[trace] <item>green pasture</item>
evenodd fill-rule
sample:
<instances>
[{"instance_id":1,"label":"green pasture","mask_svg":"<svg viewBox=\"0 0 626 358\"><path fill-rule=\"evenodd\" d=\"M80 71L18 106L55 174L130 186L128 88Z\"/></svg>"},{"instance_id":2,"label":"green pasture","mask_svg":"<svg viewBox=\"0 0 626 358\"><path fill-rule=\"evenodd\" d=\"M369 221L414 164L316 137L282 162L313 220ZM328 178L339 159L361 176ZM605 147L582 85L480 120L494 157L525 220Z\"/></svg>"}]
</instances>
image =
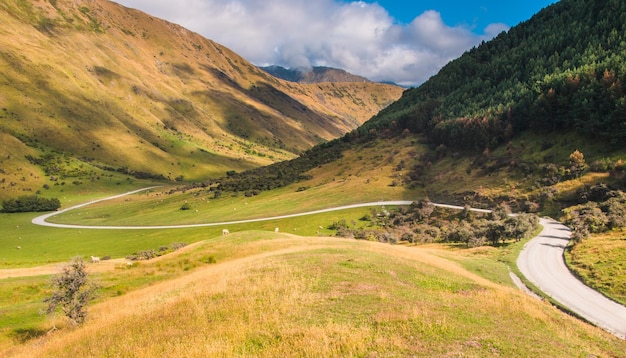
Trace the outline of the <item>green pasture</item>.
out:
<instances>
[{"instance_id":1,"label":"green pasture","mask_svg":"<svg viewBox=\"0 0 626 358\"><path fill-rule=\"evenodd\" d=\"M227 229L232 233L251 230L272 231L278 227L280 232L296 234L301 236L332 235L333 231L327 229L333 222L343 219L348 221L357 220L369 212L368 208L350 210L252 223L189 228L171 229L118 230L112 229L68 229L37 226L30 223L35 213L9 214L0 214L0 227L2 227L2 236L0 240L0 269L36 266L50 263L67 261L74 256L110 256L114 258L120 258L141 250L155 249L176 242L193 243L221 235L223 229Z\"/></svg>"},{"instance_id":2,"label":"green pasture","mask_svg":"<svg viewBox=\"0 0 626 358\"><path fill-rule=\"evenodd\" d=\"M298 184L261 193L257 196L247 197L242 194L234 196L230 193L225 193L217 199L205 189L190 190L185 193L164 194L170 189L160 188L109 201L102 202L55 216L48 221L55 223L110 226L115 225L170 225L212 223L270 217L304 212L364 202L373 202L385 200L419 200L424 198L401 188L390 188L383 192L373 189L369 191L365 188L359 191L352 188L344 188L342 184L313 187L298 192ZM189 210L180 210L185 203L189 206Z\"/></svg>"}]
</instances>

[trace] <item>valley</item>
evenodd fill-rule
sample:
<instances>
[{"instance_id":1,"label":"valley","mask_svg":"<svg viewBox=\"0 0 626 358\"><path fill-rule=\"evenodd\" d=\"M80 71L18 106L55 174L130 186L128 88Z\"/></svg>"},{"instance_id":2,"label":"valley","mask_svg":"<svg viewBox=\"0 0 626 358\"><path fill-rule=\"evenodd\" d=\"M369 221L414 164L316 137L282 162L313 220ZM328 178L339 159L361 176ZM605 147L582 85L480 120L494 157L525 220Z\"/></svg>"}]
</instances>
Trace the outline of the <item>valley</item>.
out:
<instances>
[{"instance_id":1,"label":"valley","mask_svg":"<svg viewBox=\"0 0 626 358\"><path fill-rule=\"evenodd\" d=\"M0 270L0 357L141 356L471 356L624 357L626 342L621 332L586 316L563 299L538 278L545 270L528 252L557 253L560 271L572 271L587 286L624 305L624 237L626 228L625 67L625 5L615 1L560 0L528 20L465 52L416 89L376 83L341 70L320 66L301 74L272 65L288 79L276 78L225 47L177 25L105 0L8 0L0 4ZM85 259L89 279L99 286L84 323L76 326L59 310L44 316L44 300L52 294L51 279L70 259ZM517 287L510 274L518 275L541 299L532 298ZM563 224L557 233L539 234L557 221Z\"/></svg>"}]
</instances>

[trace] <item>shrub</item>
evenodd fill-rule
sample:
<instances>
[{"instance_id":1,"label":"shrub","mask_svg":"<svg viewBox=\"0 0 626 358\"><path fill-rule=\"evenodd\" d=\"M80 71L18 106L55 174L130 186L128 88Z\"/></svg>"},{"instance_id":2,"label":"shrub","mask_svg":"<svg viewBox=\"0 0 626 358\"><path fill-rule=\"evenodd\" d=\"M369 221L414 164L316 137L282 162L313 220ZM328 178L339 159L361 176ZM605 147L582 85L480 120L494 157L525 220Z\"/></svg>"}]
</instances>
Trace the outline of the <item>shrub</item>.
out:
<instances>
[{"instance_id":1,"label":"shrub","mask_svg":"<svg viewBox=\"0 0 626 358\"><path fill-rule=\"evenodd\" d=\"M89 282L84 261L79 257L74 257L67 266L63 267L61 272L52 279L53 293L43 301L49 305L45 313L51 313L60 308L73 325L77 325L83 323L87 315L85 307L95 296L95 291L98 287Z\"/></svg>"},{"instance_id":2,"label":"shrub","mask_svg":"<svg viewBox=\"0 0 626 358\"><path fill-rule=\"evenodd\" d=\"M137 253L132 254L126 257L126 259L133 261L146 260L153 259L151 258L157 257L157 255L154 250L144 250Z\"/></svg>"},{"instance_id":3,"label":"shrub","mask_svg":"<svg viewBox=\"0 0 626 358\"><path fill-rule=\"evenodd\" d=\"M2 202L2 212L8 213L27 212L32 212L53 211L58 209L61 205L59 199L55 198L48 199L39 197L35 195L30 195L28 196L21 196L17 199L9 199Z\"/></svg>"}]
</instances>

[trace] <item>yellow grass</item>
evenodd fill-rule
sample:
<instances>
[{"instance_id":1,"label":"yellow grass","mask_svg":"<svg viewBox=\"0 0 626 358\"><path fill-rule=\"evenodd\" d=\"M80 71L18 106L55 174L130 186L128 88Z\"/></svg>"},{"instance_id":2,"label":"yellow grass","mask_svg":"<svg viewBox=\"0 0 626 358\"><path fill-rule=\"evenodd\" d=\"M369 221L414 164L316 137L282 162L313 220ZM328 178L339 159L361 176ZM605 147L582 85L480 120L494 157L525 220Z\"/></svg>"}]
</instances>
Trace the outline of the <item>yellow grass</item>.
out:
<instances>
[{"instance_id":1,"label":"yellow grass","mask_svg":"<svg viewBox=\"0 0 626 358\"><path fill-rule=\"evenodd\" d=\"M589 238L582 241L571 248L566 254L567 263L572 270L588 285L597 289L609 297L623 304L626 304L626 238L626 229L620 229L601 234L594 234Z\"/></svg>"},{"instance_id":2,"label":"yellow grass","mask_svg":"<svg viewBox=\"0 0 626 358\"><path fill-rule=\"evenodd\" d=\"M381 356L619 356L626 348L626 343L563 314L546 303L534 300L511 288L500 286L466 271L457 264L439 257L436 250L331 238L306 238L287 235L262 234L264 238L247 244L237 257L199 268L180 278L164 282L111 299L90 308L90 320L84 326L76 329L65 328L24 346L15 346L4 354L17 357L50 356L60 357L117 356L149 357L162 356L198 357L221 356L290 357ZM209 253L228 242L219 241L196 246L197 252ZM260 234L249 232L231 236L237 241Z\"/></svg>"}]
</instances>

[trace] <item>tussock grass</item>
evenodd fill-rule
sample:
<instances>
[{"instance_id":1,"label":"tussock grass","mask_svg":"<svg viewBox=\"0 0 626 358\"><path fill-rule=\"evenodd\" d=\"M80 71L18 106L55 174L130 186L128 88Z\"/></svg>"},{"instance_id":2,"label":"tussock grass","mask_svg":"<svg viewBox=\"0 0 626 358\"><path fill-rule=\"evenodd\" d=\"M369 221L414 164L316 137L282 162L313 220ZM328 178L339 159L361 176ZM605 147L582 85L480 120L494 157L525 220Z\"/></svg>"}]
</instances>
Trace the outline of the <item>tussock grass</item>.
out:
<instances>
[{"instance_id":1,"label":"tussock grass","mask_svg":"<svg viewBox=\"0 0 626 358\"><path fill-rule=\"evenodd\" d=\"M75 330L65 329L27 345L12 347L11 356L190 356L365 356L369 355L466 356L619 356L626 347L624 342L563 314L549 305L529 298L517 291L482 278L437 255L437 251L341 239L308 238L251 232L234 235L237 243L230 246L239 257L222 257L216 264L200 267L178 278L155 284L100 303L92 307L89 323ZM220 238L197 247L198 253L216 252L230 245ZM242 241L251 241L241 253L237 249Z\"/></svg>"},{"instance_id":2,"label":"tussock grass","mask_svg":"<svg viewBox=\"0 0 626 358\"><path fill-rule=\"evenodd\" d=\"M626 242L624 229L614 231L604 234L595 234L579 243L567 250L565 255L568 266L583 282L622 304L626 304Z\"/></svg>"}]
</instances>

